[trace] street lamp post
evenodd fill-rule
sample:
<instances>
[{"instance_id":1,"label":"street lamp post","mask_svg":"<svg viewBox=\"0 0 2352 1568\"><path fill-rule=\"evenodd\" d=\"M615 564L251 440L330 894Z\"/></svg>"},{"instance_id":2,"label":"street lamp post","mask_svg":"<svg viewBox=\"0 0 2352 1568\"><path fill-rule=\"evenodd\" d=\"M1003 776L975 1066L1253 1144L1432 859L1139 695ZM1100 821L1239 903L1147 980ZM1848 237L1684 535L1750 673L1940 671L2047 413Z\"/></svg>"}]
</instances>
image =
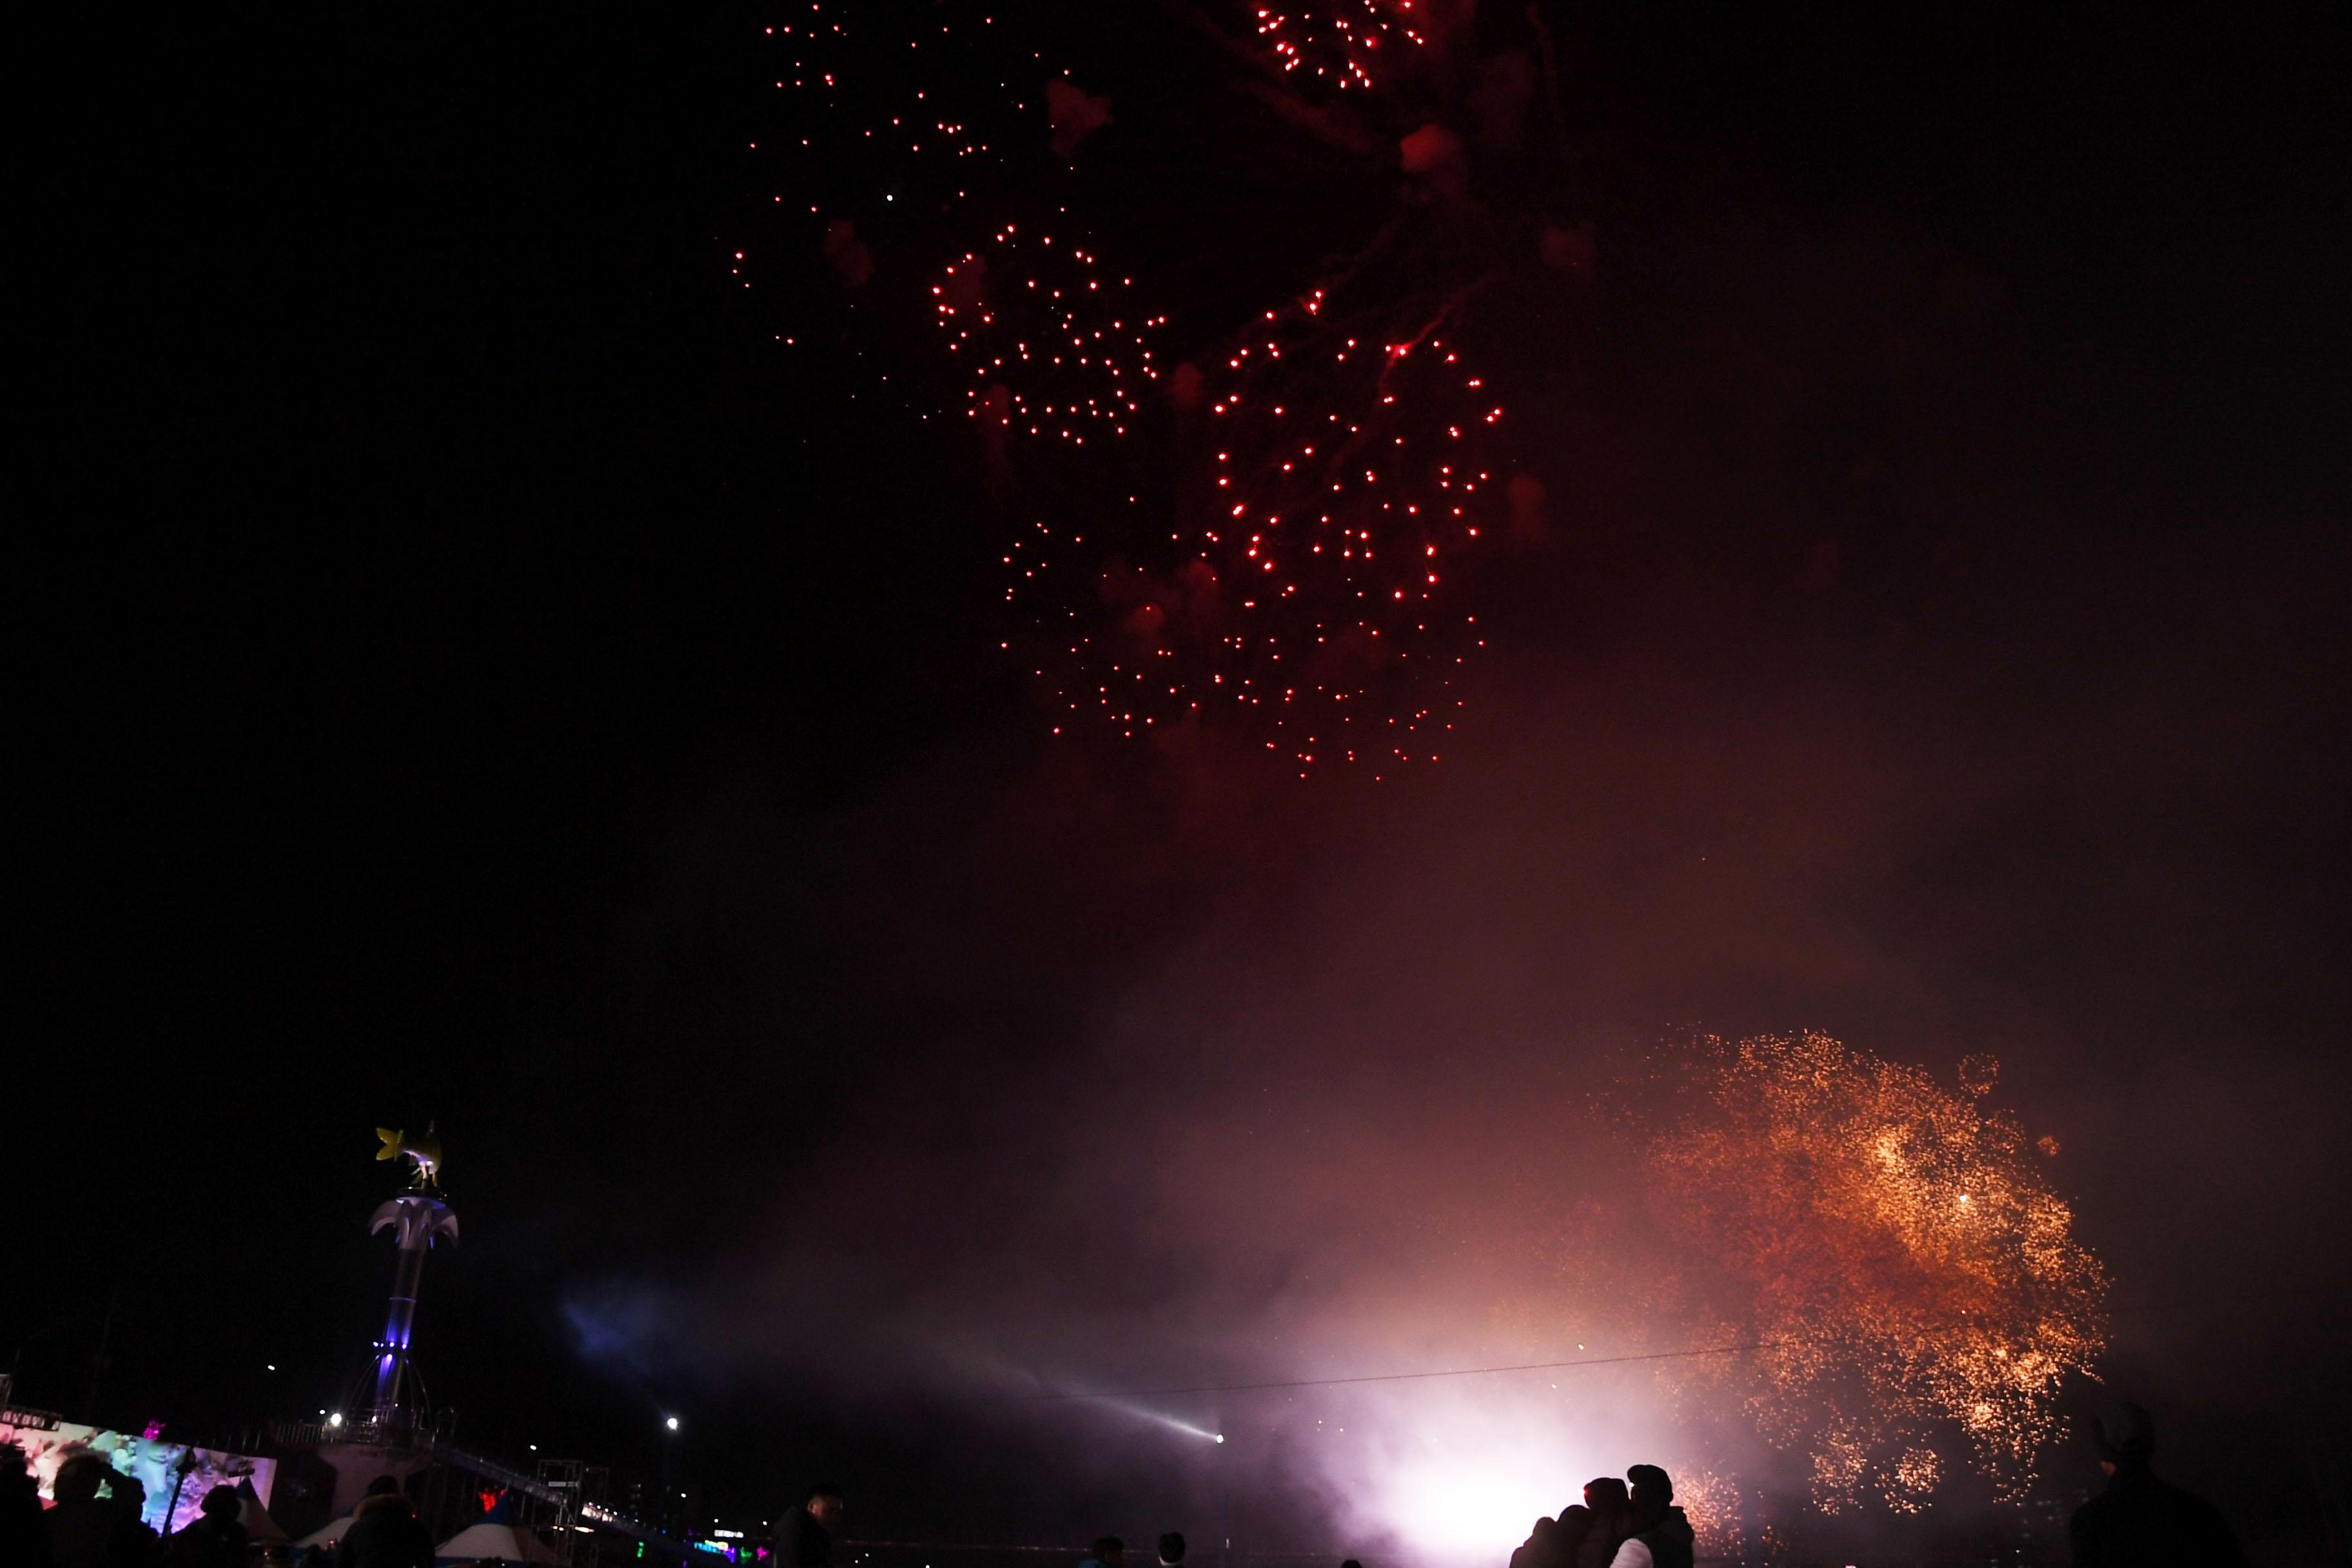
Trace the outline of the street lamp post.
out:
<instances>
[{"instance_id":1,"label":"street lamp post","mask_svg":"<svg viewBox=\"0 0 2352 1568\"><path fill-rule=\"evenodd\" d=\"M660 1516L682 1537L686 1532L680 1468L681 1421L676 1414L663 1417L663 1453Z\"/></svg>"},{"instance_id":2,"label":"street lamp post","mask_svg":"<svg viewBox=\"0 0 2352 1568\"><path fill-rule=\"evenodd\" d=\"M1218 1510L1219 1568L1227 1568L1227 1559L1231 1543L1229 1532L1229 1471L1224 1434L1220 1433L1214 1436L1219 1451L1216 1458L1219 1489Z\"/></svg>"}]
</instances>

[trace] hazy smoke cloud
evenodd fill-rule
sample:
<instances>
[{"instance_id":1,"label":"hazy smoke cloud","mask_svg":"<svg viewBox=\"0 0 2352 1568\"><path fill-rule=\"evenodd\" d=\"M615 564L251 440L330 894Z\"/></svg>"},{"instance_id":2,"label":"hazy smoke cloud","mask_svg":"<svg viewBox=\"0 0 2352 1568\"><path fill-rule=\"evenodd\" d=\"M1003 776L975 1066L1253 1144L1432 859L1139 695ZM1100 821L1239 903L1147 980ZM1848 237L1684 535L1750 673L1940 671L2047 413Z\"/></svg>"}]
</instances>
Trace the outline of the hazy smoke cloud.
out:
<instances>
[{"instance_id":1,"label":"hazy smoke cloud","mask_svg":"<svg viewBox=\"0 0 2352 1568\"><path fill-rule=\"evenodd\" d=\"M1981 1050L2006 1066L1997 1100L2061 1147L2051 1176L2116 1279L2116 1383L2219 1433L2320 1363L2310 1300L2343 1281L2302 1220L2344 1185L2343 1070L2316 1068L2301 1044L2328 1004L2280 980L2323 960L2254 889L2280 886L2262 868L2331 820L2292 680L2323 603L2256 555L2155 594L2133 560L2090 570L2099 588L2042 603L2032 552L2063 524L2014 480L2031 450L1986 438L1985 409L2014 401L1983 297L1862 250L1722 257L1691 305L1609 373L1613 395L1529 413L1556 550L1490 582L1501 642L1443 767L1386 784L1274 784L1207 742L1183 756L951 755L851 813L788 822L723 790L682 829L637 964L669 975L718 929L717 986L679 984L680 1028L777 971L770 1016L819 1015L839 1067L813 1133L720 1268L582 1286L574 1308L603 1354L797 1390L841 1409L929 1413L904 1431L988 1435L1002 1461L1202 1518L1222 1430L1263 1514L1255 1536L1324 1545L1390 1535L1435 1554L1506 1546L1584 1479L1641 1458L1719 1461L1747 1487L1804 1483L1698 1384L1643 1368L1217 1394L1038 1399L1573 1359L1636 1340L1640 1301L1581 1298L1565 1265L1590 1213L1633 1214L1628 1169L1589 1107L1608 1064L1685 1024L1732 1035L1812 1026L1941 1076ZM1905 496L1856 461L1854 428L1986 510L1899 574L1858 546L1823 551L1822 496ZM1779 539L1744 575L1685 567L1673 552L1716 519L1786 495L1789 517L1740 517L1743 539ZM2228 707L2207 701L2224 650L2231 688L2275 694ZM2219 1357L2200 1298L2237 1302ZM1825 326L1814 303L1833 284L1846 312Z\"/></svg>"}]
</instances>

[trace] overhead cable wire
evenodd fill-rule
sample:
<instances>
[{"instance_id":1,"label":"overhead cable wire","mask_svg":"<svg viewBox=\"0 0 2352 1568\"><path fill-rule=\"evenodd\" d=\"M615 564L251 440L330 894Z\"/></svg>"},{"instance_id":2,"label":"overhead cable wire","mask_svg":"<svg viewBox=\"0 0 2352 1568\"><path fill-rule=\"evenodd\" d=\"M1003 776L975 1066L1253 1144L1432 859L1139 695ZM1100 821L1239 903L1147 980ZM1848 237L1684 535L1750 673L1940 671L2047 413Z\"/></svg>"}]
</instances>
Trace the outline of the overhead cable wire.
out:
<instances>
[{"instance_id":1,"label":"overhead cable wire","mask_svg":"<svg viewBox=\"0 0 2352 1568\"><path fill-rule=\"evenodd\" d=\"M1731 1345L1554 1362L1239 1384L1095 1392L1054 1392L1018 1396L1034 1402L1097 1400L1270 1391L1559 1370L1725 1355L1792 1342L1781 1338Z\"/></svg>"},{"instance_id":2,"label":"overhead cable wire","mask_svg":"<svg viewBox=\"0 0 2352 1568\"><path fill-rule=\"evenodd\" d=\"M1725 1355L1800 1342L1799 1337L1785 1337L1727 1345L1553 1362L1249 1383L1092 1392L1050 1392L1011 1396L1027 1402L1078 1401L1272 1391L1559 1370ZM2135 1318L2181 1306L2216 1304L2210 1295L2164 1301L2136 1301L2110 1310L2110 1317ZM2257 1299L2250 1294L2233 1300Z\"/></svg>"}]
</instances>

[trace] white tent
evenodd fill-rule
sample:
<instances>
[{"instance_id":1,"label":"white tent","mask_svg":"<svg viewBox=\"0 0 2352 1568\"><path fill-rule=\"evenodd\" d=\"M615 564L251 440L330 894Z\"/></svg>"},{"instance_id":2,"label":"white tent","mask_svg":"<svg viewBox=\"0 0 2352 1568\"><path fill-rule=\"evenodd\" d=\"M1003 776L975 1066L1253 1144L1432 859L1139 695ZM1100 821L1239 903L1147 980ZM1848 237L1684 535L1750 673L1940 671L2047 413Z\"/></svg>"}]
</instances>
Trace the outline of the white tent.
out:
<instances>
[{"instance_id":1,"label":"white tent","mask_svg":"<svg viewBox=\"0 0 2352 1568\"><path fill-rule=\"evenodd\" d=\"M352 1525L354 1516L342 1516L293 1543L301 1548L319 1546L331 1548L337 1544Z\"/></svg>"},{"instance_id":2,"label":"white tent","mask_svg":"<svg viewBox=\"0 0 2352 1568\"><path fill-rule=\"evenodd\" d=\"M509 1524L483 1522L470 1526L439 1546L436 1552L436 1562L460 1562L494 1561L527 1564L557 1564L560 1559L530 1531Z\"/></svg>"},{"instance_id":3,"label":"white tent","mask_svg":"<svg viewBox=\"0 0 2352 1568\"><path fill-rule=\"evenodd\" d=\"M242 1495L238 1520L253 1542L263 1545L283 1543L289 1540L283 1530L270 1516L257 1499L250 1495Z\"/></svg>"}]
</instances>

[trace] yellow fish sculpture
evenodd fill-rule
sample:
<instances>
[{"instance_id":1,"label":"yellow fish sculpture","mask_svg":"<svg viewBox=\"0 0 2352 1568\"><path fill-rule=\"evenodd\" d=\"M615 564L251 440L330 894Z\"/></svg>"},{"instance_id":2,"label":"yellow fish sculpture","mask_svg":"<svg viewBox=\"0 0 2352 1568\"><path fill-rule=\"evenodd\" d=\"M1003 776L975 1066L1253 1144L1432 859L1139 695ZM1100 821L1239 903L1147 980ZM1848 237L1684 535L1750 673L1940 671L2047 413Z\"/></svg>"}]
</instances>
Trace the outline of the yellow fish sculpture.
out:
<instances>
[{"instance_id":1,"label":"yellow fish sculpture","mask_svg":"<svg viewBox=\"0 0 2352 1568\"><path fill-rule=\"evenodd\" d=\"M419 1187L436 1187L443 1156L433 1124L429 1123L425 1133L411 1140L402 1130L375 1129L382 1145L374 1155L378 1163L405 1157L415 1162L415 1184Z\"/></svg>"}]
</instances>

